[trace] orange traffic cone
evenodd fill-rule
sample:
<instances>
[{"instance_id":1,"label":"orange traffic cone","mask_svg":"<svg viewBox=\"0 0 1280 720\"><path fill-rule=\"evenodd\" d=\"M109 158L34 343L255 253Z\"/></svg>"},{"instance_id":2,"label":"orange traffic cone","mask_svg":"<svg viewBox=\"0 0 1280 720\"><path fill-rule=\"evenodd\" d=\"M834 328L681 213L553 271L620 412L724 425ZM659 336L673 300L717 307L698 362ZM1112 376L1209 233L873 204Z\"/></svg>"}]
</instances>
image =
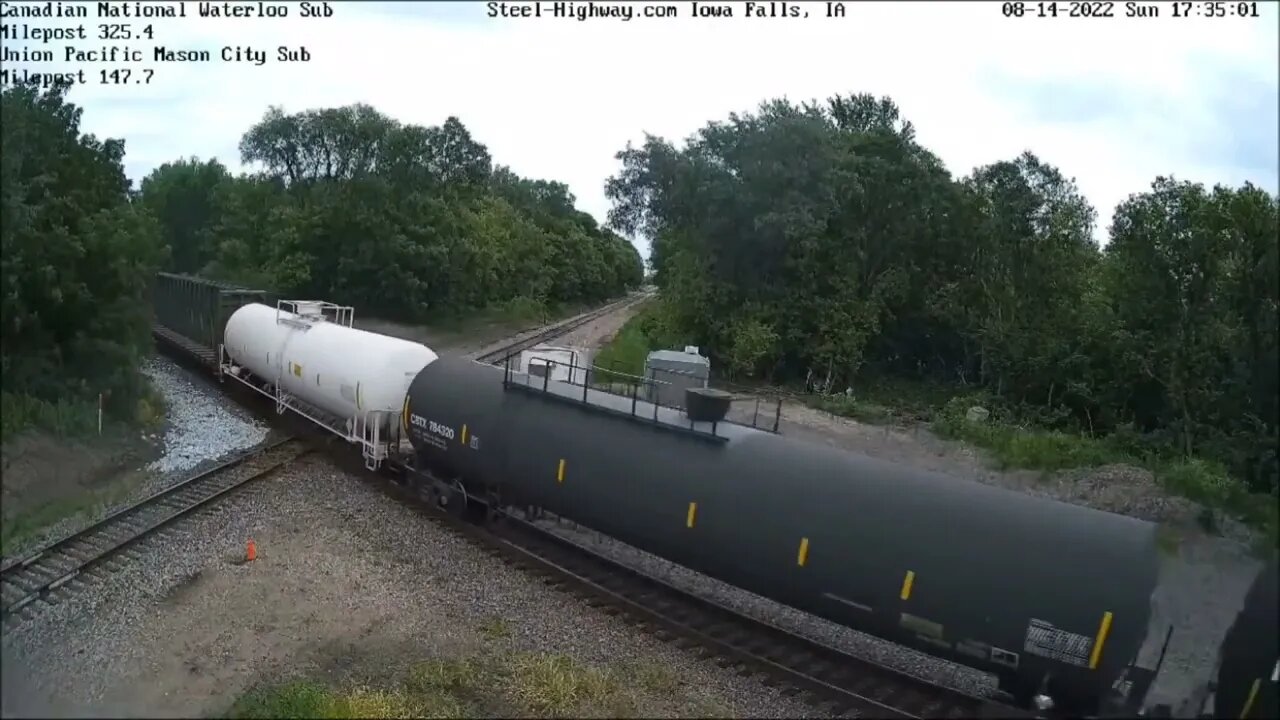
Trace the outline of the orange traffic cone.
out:
<instances>
[{"instance_id":1,"label":"orange traffic cone","mask_svg":"<svg viewBox=\"0 0 1280 720\"><path fill-rule=\"evenodd\" d=\"M256 560L256 546L253 539L249 539L247 544L246 561L249 562Z\"/></svg>"}]
</instances>

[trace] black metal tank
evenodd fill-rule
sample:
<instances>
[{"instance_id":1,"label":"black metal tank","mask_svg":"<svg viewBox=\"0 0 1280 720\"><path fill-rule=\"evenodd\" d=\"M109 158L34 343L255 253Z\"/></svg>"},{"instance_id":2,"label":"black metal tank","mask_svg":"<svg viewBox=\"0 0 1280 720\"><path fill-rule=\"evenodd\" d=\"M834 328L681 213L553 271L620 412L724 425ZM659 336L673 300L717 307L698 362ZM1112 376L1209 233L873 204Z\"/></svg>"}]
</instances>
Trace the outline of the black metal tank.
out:
<instances>
[{"instance_id":1,"label":"black metal tank","mask_svg":"<svg viewBox=\"0 0 1280 720\"><path fill-rule=\"evenodd\" d=\"M1214 717L1266 719L1280 717L1277 682L1280 671L1280 638L1277 626L1277 615L1280 611L1277 585L1280 581L1277 562L1273 557L1255 579L1247 594L1241 611L1226 634L1221 648L1214 700Z\"/></svg>"},{"instance_id":2,"label":"black metal tank","mask_svg":"<svg viewBox=\"0 0 1280 720\"><path fill-rule=\"evenodd\" d=\"M462 478L471 493L489 490L511 505L537 505L637 547L745 589L850 627L999 675L1004 687L1027 698L1048 676L1050 695L1088 708L1133 660L1145 640L1158 570L1155 526L1143 521L925 472L728 423L692 423L679 412L583 387L517 374L466 360L443 357L427 366L411 384L404 418L420 464L438 474Z\"/></svg>"}]
</instances>

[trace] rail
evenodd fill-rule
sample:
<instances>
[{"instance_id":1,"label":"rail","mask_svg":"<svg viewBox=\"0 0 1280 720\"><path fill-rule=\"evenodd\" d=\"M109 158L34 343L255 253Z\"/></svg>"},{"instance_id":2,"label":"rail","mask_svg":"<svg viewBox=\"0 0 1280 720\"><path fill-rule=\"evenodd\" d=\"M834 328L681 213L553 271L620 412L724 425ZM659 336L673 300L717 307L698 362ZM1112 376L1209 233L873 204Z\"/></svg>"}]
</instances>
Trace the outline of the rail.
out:
<instances>
[{"instance_id":1,"label":"rail","mask_svg":"<svg viewBox=\"0 0 1280 720\"><path fill-rule=\"evenodd\" d=\"M532 335L523 335L514 341L509 341L495 347L484 349L473 358L477 361L488 364L496 364L508 360L513 356L546 340L564 335L594 320L650 298L650 293L633 293L626 297L596 309L547 326Z\"/></svg>"},{"instance_id":2,"label":"rail","mask_svg":"<svg viewBox=\"0 0 1280 720\"><path fill-rule=\"evenodd\" d=\"M311 451L298 437L288 437L266 446L242 453L220 464L113 513L83 529L49 544L0 568L0 617L9 618L37 600L61 588L86 569L117 553L175 520L224 496L252 481L267 475ZM247 472L228 472L243 465Z\"/></svg>"}]
</instances>

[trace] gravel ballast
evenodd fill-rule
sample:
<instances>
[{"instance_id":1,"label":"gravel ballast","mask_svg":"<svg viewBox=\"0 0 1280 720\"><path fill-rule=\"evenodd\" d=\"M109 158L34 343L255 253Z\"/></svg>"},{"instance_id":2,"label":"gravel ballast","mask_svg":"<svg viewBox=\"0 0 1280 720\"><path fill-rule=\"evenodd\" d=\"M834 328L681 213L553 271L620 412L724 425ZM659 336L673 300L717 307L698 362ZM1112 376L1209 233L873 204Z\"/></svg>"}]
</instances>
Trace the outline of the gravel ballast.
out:
<instances>
[{"instance_id":1,"label":"gravel ballast","mask_svg":"<svg viewBox=\"0 0 1280 720\"><path fill-rule=\"evenodd\" d=\"M163 474L190 470L205 462L220 459L234 452L250 448L265 440L268 431L265 425L237 406L207 388L197 386L183 369L167 359L154 356L144 364L143 371L162 394L166 404L166 424L163 455L150 465L149 469Z\"/></svg>"},{"instance_id":2,"label":"gravel ballast","mask_svg":"<svg viewBox=\"0 0 1280 720\"><path fill-rule=\"evenodd\" d=\"M377 683L387 681L413 662L450 655L478 642L476 628L499 617L512 630L504 649L560 653L592 666L642 659L668 668L685 691L737 717L813 717L813 710L797 700L682 651L507 566L369 484L331 467L322 457L312 456L274 478L262 481L141 546L137 559L7 632L3 638L4 714L131 714L191 716L225 712L234 698L257 683L301 676ZM241 564L248 537L256 541L258 560Z\"/></svg>"}]
</instances>

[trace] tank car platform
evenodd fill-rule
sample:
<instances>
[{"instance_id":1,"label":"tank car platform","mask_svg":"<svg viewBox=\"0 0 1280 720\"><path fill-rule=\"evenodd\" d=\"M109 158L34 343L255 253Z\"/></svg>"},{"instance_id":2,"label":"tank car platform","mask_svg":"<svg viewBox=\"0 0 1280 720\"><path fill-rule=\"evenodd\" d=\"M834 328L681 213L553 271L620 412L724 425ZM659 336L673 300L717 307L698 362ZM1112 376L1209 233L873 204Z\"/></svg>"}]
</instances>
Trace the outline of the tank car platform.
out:
<instances>
[{"instance_id":1,"label":"tank car platform","mask_svg":"<svg viewBox=\"0 0 1280 720\"><path fill-rule=\"evenodd\" d=\"M513 354L504 361L503 383L507 389L534 393L555 401L571 403L672 431L685 433L715 442L725 442L745 431L757 431L778 434L782 399L735 395L725 416L717 421L692 420L683 408L670 406L641 398L662 396L652 386L665 384L655 379L629 375L601 368L569 365L568 380L550 380L551 371L541 374L517 372L518 355ZM627 388L625 394L615 391L620 385Z\"/></svg>"}]
</instances>

